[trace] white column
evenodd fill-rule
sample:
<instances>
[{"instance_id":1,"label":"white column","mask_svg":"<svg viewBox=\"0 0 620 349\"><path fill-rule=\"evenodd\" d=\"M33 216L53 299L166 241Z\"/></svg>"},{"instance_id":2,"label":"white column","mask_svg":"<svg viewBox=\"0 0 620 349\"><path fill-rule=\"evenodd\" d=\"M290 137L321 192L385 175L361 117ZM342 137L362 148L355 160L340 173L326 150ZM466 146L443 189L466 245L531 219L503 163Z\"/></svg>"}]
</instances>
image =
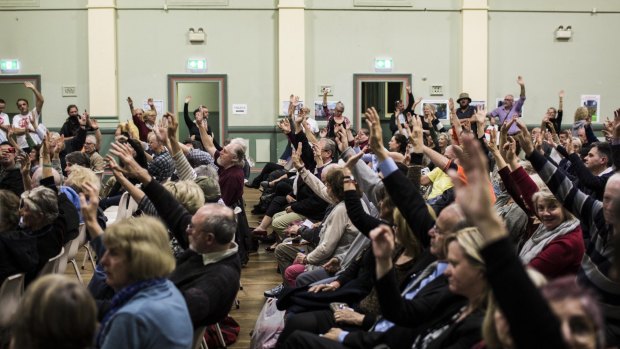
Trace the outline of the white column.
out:
<instances>
[{"instance_id":1,"label":"white column","mask_svg":"<svg viewBox=\"0 0 620 349\"><path fill-rule=\"evenodd\" d=\"M116 0L88 0L88 54L89 76L89 113L94 116L118 116L118 110L117 54L116 31Z\"/></svg>"},{"instance_id":2,"label":"white column","mask_svg":"<svg viewBox=\"0 0 620 349\"><path fill-rule=\"evenodd\" d=\"M461 92L468 92L473 100L487 100L488 94L488 7L487 0L463 0L462 5L462 60L461 65L462 79Z\"/></svg>"},{"instance_id":3,"label":"white column","mask_svg":"<svg viewBox=\"0 0 620 349\"><path fill-rule=\"evenodd\" d=\"M278 105L283 101L289 99L290 94L305 96L305 35L304 0L280 0L278 6L278 73L279 79L278 94L279 98Z\"/></svg>"}]
</instances>

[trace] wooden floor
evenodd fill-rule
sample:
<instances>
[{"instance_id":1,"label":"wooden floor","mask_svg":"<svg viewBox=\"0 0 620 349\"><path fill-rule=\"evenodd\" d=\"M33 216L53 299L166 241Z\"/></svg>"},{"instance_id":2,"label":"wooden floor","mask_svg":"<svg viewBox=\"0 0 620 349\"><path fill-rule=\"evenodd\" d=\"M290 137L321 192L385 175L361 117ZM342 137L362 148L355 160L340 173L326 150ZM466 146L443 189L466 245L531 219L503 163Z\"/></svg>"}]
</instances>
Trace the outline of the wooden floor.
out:
<instances>
[{"instance_id":1,"label":"wooden floor","mask_svg":"<svg viewBox=\"0 0 620 349\"><path fill-rule=\"evenodd\" d=\"M230 314L240 325L240 332L237 342L228 348L249 348L250 344L250 334L265 300L263 294L264 290L272 288L281 282L280 274L276 273L276 265L273 253L266 252L264 248L267 245L260 245L258 253L250 254L250 260L247 266L242 270L241 281L244 289L239 291L238 298L240 302L240 309L232 309ZM244 196L246 203L247 218L251 227L256 227L261 217L252 215L250 212L260 197L260 191L253 189L245 188ZM81 267L82 261L85 254L84 249L81 249L76 259L78 263L78 267L85 284L89 282L92 277L93 271L91 263L87 262L82 270ZM74 278L76 278L75 272L72 266L68 264L65 274Z\"/></svg>"}]
</instances>

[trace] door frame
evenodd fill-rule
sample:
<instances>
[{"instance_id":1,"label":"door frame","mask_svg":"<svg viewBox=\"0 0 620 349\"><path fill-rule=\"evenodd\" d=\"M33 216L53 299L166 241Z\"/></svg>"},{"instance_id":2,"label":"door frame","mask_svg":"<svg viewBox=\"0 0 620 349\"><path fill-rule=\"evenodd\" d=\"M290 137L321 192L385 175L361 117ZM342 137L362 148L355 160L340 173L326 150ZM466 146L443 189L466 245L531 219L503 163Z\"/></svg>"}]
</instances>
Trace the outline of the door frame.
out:
<instances>
[{"instance_id":1,"label":"door frame","mask_svg":"<svg viewBox=\"0 0 620 349\"><path fill-rule=\"evenodd\" d=\"M0 75L0 84L9 84L22 83L28 81L34 84L37 89L44 95L44 94L41 88L41 75L30 74L28 75ZM30 94L32 95L32 100L34 103L35 99L34 94ZM43 114L40 114L41 123L43 120ZM29 107L32 108L34 107L29 101ZM7 105L10 101L6 101Z\"/></svg>"},{"instance_id":2,"label":"door frame","mask_svg":"<svg viewBox=\"0 0 620 349\"><path fill-rule=\"evenodd\" d=\"M224 144L224 141L228 135L228 125L227 84L227 74L167 74L168 90L168 110L172 112L175 115L182 111L175 110L178 103L176 94L176 90L177 83L190 82L219 82L219 102L220 104L219 119L220 126L219 135L215 138L220 140L221 144Z\"/></svg>"},{"instance_id":3,"label":"door frame","mask_svg":"<svg viewBox=\"0 0 620 349\"><path fill-rule=\"evenodd\" d=\"M361 96L362 90L361 86L362 82L370 82L374 81L389 82L403 82L403 89L404 99L406 99L406 86L408 85L412 87L412 74L353 74L353 88L354 94L353 113L354 111L353 122L355 127L362 128L361 104L362 100Z\"/></svg>"}]
</instances>

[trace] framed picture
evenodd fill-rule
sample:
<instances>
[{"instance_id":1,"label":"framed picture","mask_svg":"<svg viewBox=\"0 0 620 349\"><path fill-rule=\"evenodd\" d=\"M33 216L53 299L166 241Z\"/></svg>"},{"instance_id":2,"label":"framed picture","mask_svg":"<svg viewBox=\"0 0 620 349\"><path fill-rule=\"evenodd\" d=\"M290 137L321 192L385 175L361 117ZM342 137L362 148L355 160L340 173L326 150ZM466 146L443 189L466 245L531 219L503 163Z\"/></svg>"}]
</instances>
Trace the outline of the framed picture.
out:
<instances>
[{"instance_id":1,"label":"framed picture","mask_svg":"<svg viewBox=\"0 0 620 349\"><path fill-rule=\"evenodd\" d=\"M481 106L485 108L487 107L486 105L486 101L471 101L470 105L476 108L479 106Z\"/></svg>"},{"instance_id":2,"label":"framed picture","mask_svg":"<svg viewBox=\"0 0 620 349\"><path fill-rule=\"evenodd\" d=\"M282 101L281 110L281 115L284 116L288 116L288 109L291 102L289 101ZM304 107L304 102L300 100L299 103L296 108L295 113L296 114L298 114L299 110Z\"/></svg>"},{"instance_id":3,"label":"framed picture","mask_svg":"<svg viewBox=\"0 0 620 349\"><path fill-rule=\"evenodd\" d=\"M327 121L329 116L325 114L323 107L322 100L320 101L314 101L314 117L316 121ZM337 101L328 101L327 103L328 109L329 109L332 114L337 104Z\"/></svg>"},{"instance_id":4,"label":"framed picture","mask_svg":"<svg viewBox=\"0 0 620 349\"><path fill-rule=\"evenodd\" d=\"M600 113L600 95L581 95L581 101L580 105L587 108L592 121L597 123L601 122Z\"/></svg>"},{"instance_id":5,"label":"framed picture","mask_svg":"<svg viewBox=\"0 0 620 349\"><path fill-rule=\"evenodd\" d=\"M429 105L433 105L435 109L435 114L438 119L443 120L449 120L449 115L448 100L422 100L421 105L421 111L420 115L424 115L424 110L425 106Z\"/></svg>"}]
</instances>

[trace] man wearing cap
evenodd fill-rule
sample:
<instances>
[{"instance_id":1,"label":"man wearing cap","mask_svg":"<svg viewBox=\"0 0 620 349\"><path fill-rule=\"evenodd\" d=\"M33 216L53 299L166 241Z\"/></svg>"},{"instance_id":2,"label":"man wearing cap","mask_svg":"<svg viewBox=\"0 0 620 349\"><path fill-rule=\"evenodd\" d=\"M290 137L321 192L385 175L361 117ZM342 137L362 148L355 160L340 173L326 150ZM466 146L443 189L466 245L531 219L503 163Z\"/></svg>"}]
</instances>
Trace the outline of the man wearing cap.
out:
<instances>
[{"instance_id":1,"label":"man wearing cap","mask_svg":"<svg viewBox=\"0 0 620 349\"><path fill-rule=\"evenodd\" d=\"M470 123L472 132L476 135L477 127L476 122L473 117L476 111L474 107L470 105L471 101L472 101L468 93L462 92L457 100L459 107L456 112L458 119L463 120L468 120Z\"/></svg>"}]
</instances>

